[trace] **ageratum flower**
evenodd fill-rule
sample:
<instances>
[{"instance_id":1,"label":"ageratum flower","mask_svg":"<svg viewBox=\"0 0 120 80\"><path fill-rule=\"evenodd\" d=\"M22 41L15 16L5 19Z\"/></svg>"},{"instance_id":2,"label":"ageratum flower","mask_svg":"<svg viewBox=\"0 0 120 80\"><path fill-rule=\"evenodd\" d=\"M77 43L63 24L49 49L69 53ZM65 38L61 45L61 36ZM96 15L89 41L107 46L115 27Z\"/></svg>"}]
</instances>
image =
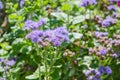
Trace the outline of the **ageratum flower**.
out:
<instances>
[{"instance_id":1,"label":"ageratum flower","mask_svg":"<svg viewBox=\"0 0 120 80\"><path fill-rule=\"evenodd\" d=\"M39 30L33 30L32 32L27 35L26 34L26 39L30 39L34 42L39 43L37 42L41 42L44 37L44 32Z\"/></svg>"},{"instance_id":2,"label":"ageratum flower","mask_svg":"<svg viewBox=\"0 0 120 80\"><path fill-rule=\"evenodd\" d=\"M27 20L25 23L24 30L28 30L33 29L33 30L37 29L42 26L42 25L47 23L45 19L42 19L38 22L36 22L31 20Z\"/></svg>"},{"instance_id":3,"label":"ageratum flower","mask_svg":"<svg viewBox=\"0 0 120 80\"><path fill-rule=\"evenodd\" d=\"M37 29L39 27L37 22L31 20L27 20L25 23L24 30L35 29Z\"/></svg>"},{"instance_id":4,"label":"ageratum flower","mask_svg":"<svg viewBox=\"0 0 120 80\"><path fill-rule=\"evenodd\" d=\"M107 50L103 49L101 50L100 51L101 55L106 55L107 54Z\"/></svg>"},{"instance_id":5,"label":"ageratum flower","mask_svg":"<svg viewBox=\"0 0 120 80\"><path fill-rule=\"evenodd\" d=\"M87 6L95 4L97 4L97 0L82 0L82 6Z\"/></svg>"},{"instance_id":6,"label":"ageratum flower","mask_svg":"<svg viewBox=\"0 0 120 80\"><path fill-rule=\"evenodd\" d=\"M107 27L111 25L111 24L115 24L117 21L117 19L113 19L113 18L109 16L108 15L104 21L103 19L102 26L103 26Z\"/></svg>"},{"instance_id":7,"label":"ageratum flower","mask_svg":"<svg viewBox=\"0 0 120 80\"><path fill-rule=\"evenodd\" d=\"M88 77L87 80L101 80L101 75L99 71L98 70L92 69L93 70L89 70L84 74Z\"/></svg>"},{"instance_id":8,"label":"ageratum flower","mask_svg":"<svg viewBox=\"0 0 120 80\"><path fill-rule=\"evenodd\" d=\"M4 58L0 58L0 62L4 63L3 62L5 61Z\"/></svg>"},{"instance_id":9,"label":"ageratum flower","mask_svg":"<svg viewBox=\"0 0 120 80\"><path fill-rule=\"evenodd\" d=\"M85 74L87 76L89 76L91 74L95 74L97 71L94 69L90 69L92 70L88 70Z\"/></svg>"},{"instance_id":10,"label":"ageratum flower","mask_svg":"<svg viewBox=\"0 0 120 80\"><path fill-rule=\"evenodd\" d=\"M0 9L3 9L4 7L3 3L0 1Z\"/></svg>"},{"instance_id":11,"label":"ageratum flower","mask_svg":"<svg viewBox=\"0 0 120 80\"><path fill-rule=\"evenodd\" d=\"M113 5L111 5L107 7L109 9L107 10L112 10L117 11L116 7Z\"/></svg>"},{"instance_id":12,"label":"ageratum flower","mask_svg":"<svg viewBox=\"0 0 120 80\"><path fill-rule=\"evenodd\" d=\"M105 66L105 70L108 75L112 74L112 71L110 67L108 65L106 68Z\"/></svg>"},{"instance_id":13,"label":"ageratum flower","mask_svg":"<svg viewBox=\"0 0 120 80\"><path fill-rule=\"evenodd\" d=\"M23 7L25 3L26 0L20 0L20 7Z\"/></svg>"},{"instance_id":14,"label":"ageratum flower","mask_svg":"<svg viewBox=\"0 0 120 80\"><path fill-rule=\"evenodd\" d=\"M99 38L104 36L108 36L108 32L105 32L95 31L94 36L95 34L95 37Z\"/></svg>"},{"instance_id":15,"label":"ageratum flower","mask_svg":"<svg viewBox=\"0 0 120 80\"><path fill-rule=\"evenodd\" d=\"M26 36L26 39L29 39L36 43L39 43L45 46L46 44L46 42L48 42L54 45L55 46L59 46L64 42L69 42L69 38L67 29L63 27L58 27L60 28L57 28L53 30L48 30L44 31L40 30L34 30Z\"/></svg>"},{"instance_id":16,"label":"ageratum flower","mask_svg":"<svg viewBox=\"0 0 120 80\"><path fill-rule=\"evenodd\" d=\"M44 19L40 19L39 23L38 21L38 26L42 26L42 25L47 23L48 22Z\"/></svg>"},{"instance_id":17,"label":"ageratum flower","mask_svg":"<svg viewBox=\"0 0 120 80\"><path fill-rule=\"evenodd\" d=\"M109 66L105 67L104 66L100 66L99 69L100 74L102 75L106 72L108 75L112 74L112 71L110 67Z\"/></svg>"},{"instance_id":18,"label":"ageratum flower","mask_svg":"<svg viewBox=\"0 0 120 80\"><path fill-rule=\"evenodd\" d=\"M105 72L105 68L102 64L102 66L100 66L98 70L99 70L99 71L102 76Z\"/></svg>"},{"instance_id":19,"label":"ageratum flower","mask_svg":"<svg viewBox=\"0 0 120 80\"><path fill-rule=\"evenodd\" d=\"M7 60L6 65L11 66L15 66L13 65L17 62L14 60Z\"/></svg>"},{"instance_id":20,"label":"ageratum flower","mask_svg":"<svg viewBox=\"0 0 120 80\"><path fill-rule=\"evenodd\" d=\"M86 79L89 80L103 80L101 78L97 76L98 77L94 76L90 76Z\"/></svg>"}]
</instances>

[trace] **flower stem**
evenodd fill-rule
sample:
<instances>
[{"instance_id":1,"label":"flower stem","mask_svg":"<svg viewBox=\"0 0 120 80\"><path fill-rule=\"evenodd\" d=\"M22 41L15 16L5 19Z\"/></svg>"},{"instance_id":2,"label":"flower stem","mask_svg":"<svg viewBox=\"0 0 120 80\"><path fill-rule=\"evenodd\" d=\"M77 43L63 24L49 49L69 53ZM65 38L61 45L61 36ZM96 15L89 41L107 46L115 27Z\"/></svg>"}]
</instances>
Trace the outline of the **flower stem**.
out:
<instances>
[{"instance_id":1,"label":"flower stem","mask_svg":"<svg viewBox=\"0 0 120 80\"><path fill-rule=\"evenodd\" d=\"M45 72L45 80L48 80L48 76L47 65L47 53L45 53L44 56L44 60Z\"/></svg>"},{"instance_id":2,"label":"flower stem","mask_svg":"<svg viewBox=\"0 0 120 80\"><path fill-rule=\"evenodd\" d=\"M41 68L40 70L41 67L39 63L38 63L39 75L39 80L41 80ZM37 48L37 55L40 57L38 44L36 44Z\"/></svg>"},{"instance_id":3,"label":"flower stem","mask_svg":"<svg viewBox=\"0 0 120 80\"><path fill-rule=\"evenodd\" d=\"M41 80L41 74L40 71L41 73L40 65L41 64L38 64L39 74L39 80Z\"/></svg>"}]
</instances>

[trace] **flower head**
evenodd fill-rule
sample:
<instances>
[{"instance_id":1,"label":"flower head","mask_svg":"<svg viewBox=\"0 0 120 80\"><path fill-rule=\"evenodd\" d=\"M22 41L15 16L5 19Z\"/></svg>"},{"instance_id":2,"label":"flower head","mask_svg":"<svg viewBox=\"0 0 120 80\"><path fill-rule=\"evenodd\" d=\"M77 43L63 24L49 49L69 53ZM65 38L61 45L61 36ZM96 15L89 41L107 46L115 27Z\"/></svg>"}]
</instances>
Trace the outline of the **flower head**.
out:
<instances>
[{"instance_id":1,"label":"flower head","mask_svg":"<svg viewBox=\"0 0 120 80\"><path fill-rule=\"evenodd\" d=\"M101 76L102 75L105 73L105 67L104 66L100 66L98 70L99 70Z\"/></svg>"},{"instance_id":2,"label":"flower head","mask_svg":"<svg viewBox=\"0 0 120 80\"><path fill-rule=\"evenodd\" d=\"M99 69L100 74L102 75L106 72L108 75L112 74L112 71L110 67L109 66L105 67L104 66L100 66Z\"/></svg>"},{"instance_id":3,"label":"flower head","mask_svg":"<svg viewBox=\"0 0 120 80\"><path fill-rule=\"evenodd\" d=\"M3 9L4 7L3 3L0 1L0 9Z\"/></svg>"},{"instance_id":4,"label":"flower head","mask_svg":"<svg viewBox=\"0 0 120 80\"><path fill-rule=\"evenodd\" d=\"M95 4L97 4L97 0L82 0L82 6L87 6Z\"/></svg>"},{"instance_id":5,"label":"flower head","mask_svg":"<svg viewBox=\"0 0 120 80\"><path fill-rule=\"evenodd\" d=\"M101 55L106 55L107 54L107 50L103 49L101 50L100 51Z\"/></svg>"},{"instance_id":6,"label":"flower head","mask_svg":"<svg viewBox=\"0 0 120 80\"><path fill-rule=\"evenodd\" d=\"M38 26L42 26L42 25L47 23L48 22L44 19L40 19L39 23L38 21Z\"/></svg>"},{"instance_id":7,"label":"flower head","mask_svg":"<svg viewBox=\"0 0 120 80\"><path fill-rule=\"evenodd\" d=\"M31 39L33 42L40 43L43 45L45 45L46 41L48 44L48 42L54 45L55 46L59 46L64 42L69 42L69 38L67 29L63 27L58 27L60 28L57 28L53 30L48 30L44 31L40 30L34 30L30 33L27 35L26 34L26 39Z\"/></svg>"},{"instance_id":8,"label":"flower head","mask_svg":"<svg viewBox=\"0 0 120 80\"><path fill-rule=\"evenodd\" d=\"M104 21L103 19L102 26L103 26L107 27L111 25L111 24L115 24L117 21L117 19L113 19L113 18L109 16L108 15Z\"/></svg>"},{"instance_id":9,"label":"flower head","mask_svg":"<svg viewBox=\"0 0 120 80\"><path fill-rule=\"evenodd\" d=\"M110 67L108 65L106 68L105 66L105 70L108 75L112 74L112 71Z\"/></svg>"},{"instance_id":10,"label":"flower head","mask_svg":"<svg viewBox=\"0 0 120 80\"><path fill-rule=\"evenodd\" d=\"M26 0L20 0L20 7L24 7L22 6L24 5Z\"/></svg>"},{"instance_id":11,"label":"flower head","mask_svg":"<svg viewBox=\"0 0 120 80\"><path fill-rule=\"evenodd\" d=\"M37 29L39 27L37 22L31 20L27 20L25 23L24 30L35 29Z\"/></svg>"},{"instance_id":12,"label":"flower head","mask_svg":"<svg viewBox=\"0 0 120 80\"><path fill-rule=\"evenodd\" d=\"M4 62L5 61L4 58L0 58L0 62Z\"/></svg>"},{"instance_id":13,"label":"flower head","mask_svg":"<svg viewBox=\"0 0 120 80\"><path fill-rule=\"evenodd\" d=\"M107 7L109 9L107 10L112 10L117 11L116 7L113 5L111 5Z\"/></svg>"},{"instance_id":14,"label":"flower head","mask_svg":"<svg viewBox=\"0 0 120 80\"><path fill-rule=\"evenodd\" d=\"M6 65L11 66L15 66L13 65L17 62L14 60L7 60Z\"/></svg>"}]
</instances>

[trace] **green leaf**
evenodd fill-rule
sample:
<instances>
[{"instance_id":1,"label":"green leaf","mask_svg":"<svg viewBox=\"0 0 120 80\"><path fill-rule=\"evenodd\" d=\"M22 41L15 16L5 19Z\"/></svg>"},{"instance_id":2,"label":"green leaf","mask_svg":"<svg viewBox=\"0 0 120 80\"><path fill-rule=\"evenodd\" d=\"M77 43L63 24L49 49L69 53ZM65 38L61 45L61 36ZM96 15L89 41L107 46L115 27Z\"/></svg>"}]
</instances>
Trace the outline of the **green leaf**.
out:
<instances>
[{"instance_id":1,"label":"green leaf","mask_svg":"<svg viewBox=\"0 0 120 80\"><path fill-rule=\"evenodd\" d=\"M0 49L0 55L4 55L8 53L6 50L2 49Z\"/></svg>"},{"instance_id":2,"label":"green leaf","mask_svg":"<svg viewBox=\"0 0 120 80\"><path fill-rule=\"evenodd\" d=\"M38 79L39 77L39 68L37 68L37 69L34 73L30 75L25 77L27 79ZM42 71L40 72L42 75L45 71L45 67L43 66L42 65L40 70Z\"/></svg>"},{"instance_id":3,"label":"green leaf","mask_svg":"<svg viewBox=\"0 0 120 80\"><path fill-rule=\"evenodd\" d=\"M85 16L81 15L81 16L74 17L74 19L72 21L73 24L77 24L81 22L85 21Z\"/></svg>"},{"instance_id":4,"label":"green leaf","mask_svg":"<svg viewBox=\"0 0 120 80\"><path fill-rule=\"evenodd\" d=\"M69 33L69 36L73 36L72 37L70 41L73 42L77 39L81 39L83 36L83 34L75 32L71 32L73 33Z\"/></svg>"},{"instance_id":5,"label":"green leaf","mask_svg":"<svg viewBox=\"0 0 120 80\"><path fill-rule=\"evenodd\" d=\"M51 14L51 15L59 19L67 20L67 14L63 12L54 12L52 13Z\"/></svg>"},{"instance_id":6,"label":"green leaf","mask_svg":"<svg viewBox=\"0 0 120 80\"><path fill-rule=\"evenodd\" d=\"M63 4L62 9L64 11L70 11L72 8L70 4Z\"/></svg>"},{"instance_id":7,"label":"green leaf","mask_svg":"<svg viewBox=\"0 0 120 80\"><path fill-rule=\"evenodd\" d=\"M4 72L5 71L1 65L0 68L0 72Z\"/></svg>"},{"instance_id":8,"label":"green leaf","mask_svg":"<svg viewBox=\"0 0 120 80\"><path fill-rule=\"evenodd\" d=\"M75 71L75 69L71 69L68 75L70 76L70 77L74 75Z\"/></svg>"}]
</instances>

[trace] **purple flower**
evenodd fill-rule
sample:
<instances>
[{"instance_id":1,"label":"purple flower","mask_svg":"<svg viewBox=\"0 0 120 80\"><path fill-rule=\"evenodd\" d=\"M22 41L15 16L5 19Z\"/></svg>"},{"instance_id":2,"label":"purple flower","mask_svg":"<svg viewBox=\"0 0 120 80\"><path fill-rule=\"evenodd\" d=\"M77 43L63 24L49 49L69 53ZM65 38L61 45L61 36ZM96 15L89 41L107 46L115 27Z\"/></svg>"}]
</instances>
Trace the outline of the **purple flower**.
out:
<instances>
[{"instance_id":1,"label":"purple flower","mask_svg":"<svg viewBox=\"0 0 120 80\"><path fill-rule=\"evenodd\" d=\"M89 6L90 5L97 4L97 0L82 0L82 2L81 6Z\"/></svg>"},{"instance_id":2,"label":"purple flower","mask_svg":"<svg viewBox=\"0 0 120 80\"><path fill-rule=\"evenodd\" d=\"M89 80L101 80L100 75L99 77L97 76L90 76L86 79Z\"/></svg>"},{"instance_id":3,"label":"purple flower","mask_svg":"<svg viewBox=\"0 0 120 80\"><path fill-rule=\"evenodd\" d=\"M102 75L106 72L108 75L112 74L112 71L110 67L109 66L105 67L104 66L100 66L99 69L100 74Z\"/></svg>"},{"instance_id":4,"label":"purple flower","mask_svg":"<svg viewBox=\"0 0 120 80\"><path fill-rule=\"evenodd\" d=\"M107 7L109 9L107 10L112 10L117 11L116 7L113 5L111 5Z\"/></svg>"},{"instance_id":5,"label":"purple flower","mask_svg":"<svg viewBox=\"0 0 120 80\"><path fill-rule=\"evenodd\" d=\"M42 25L47 23L48 22L44 19L42 19L38 22L38 26L42 26Z\"/></svg>"},{"instance_id":6,"label":"purple flower","mask_svg":"<svg viewBox=\"0 0 120 80\"><path fill-rule=\"evenodd\" d=\"M93 80L94 78L94 76L90 76L86 79L89 80Z\"/></svg>"},{"instance_id":7,"label":"purple flower","mask_svg":"<svg viewBox=\"0 0 120 80\"><path fill-rule=\"evenodd\" d=\"M84 74L88 77L87 80L101 80L101 75L99 71L98 70L92 69L93 70L89 70Z\"/></svg>"},{"instance_id":8,"label":"purple flower","mask_svg":"<svg viewBox=\"0 0 120 80\"><path fill-rule=\"evenodd\" d=\"M23 7L25 3L26 0L20 0L20 7Z\"/></svg>"},{"instance_id":9,"label":"purple flower","mask_svg":"<svg viewBox=\"0 0 120 80\"><path fill-rule=\"evenodd\" d=\"M106 68L105 66L105 70L108 75L112 74L112 71L110 67L108 65Z\"/></svg>"},{"instance_id":10,"label":"purple flower","mask_svg":"<svg viewBox=\"0 0 120 80\"><path fill-rule=\"evenodd\" d=\"M87 76L91 75L89 74L94 74L98 72L94 69L90 69L92 70L88 70L85 74Z\"/></svg>"},{"instance_id":11,"label":"purple flower","mask_svg":"<svg viewBox=\"0 0 120 80\"><path fill-rule=\"evenodd\" d=\"M97 31L94 33L95 37L99 38L103 36L108 36L108 32L101 32Z\"/></svg>"},{"instance_id":12,"label":"purple flower","mask_svg":"<svg viewBox=\"0 0 120 80\"><path fill-rule=\"evenodd\" d=\"M69 38L67 29L63 27L58 27L60 28L57 28L53 30L48 30L44 31L38 30L34 30L30 33L27 35L26 34L26 39L31 39L33 42L40 43L45 46L46 41L54 45L55 46L59 46L64 42L69 42Z\"/></svg>"},{"instance_id":13,"label":"purple flower","mask_svg":"<svg viewBox=\"0 0 120 80\"><path fill-rule=\"evenodd\" d=\"M103 26L110 26L110 22L106 20L105 19L102 23Z\"/></svg>"},{"instance_id":14,"label":"purple flower","mask_svg":"<svg viewBox=\"0 0 120 80\"><path fill-rule=\"evenodd\" d=\"M30 39L34 42L35 42L39 43L44 35L44 32L39 30L33 30L32 32L26 35L26 39Z\"/></svg>"},{"instance_id":15,"label":"purple flower","mask_svg":"<svg viewBox=\"0 0 120 80\"><path fill-rule=\"evenodd\" d=\"M117 21L117 19L113 19L113 18L109 16L108 15L104 21L103 19L102 26L103 26L107 27L111 25L111 24L115 24Z\"/></svg>"},{"instance_id":16,"label":"purple flower","mask_svg":"<svg viewBox=\"0 0 120 80\"><path fill-rule=\"evenodd\" d=\"M17 62L14 60L8 60L6 63L6 65L11 66L15 66L13 65Z\"/></svg>"},{"instance_id":17,"label":"purple flower","mask_svg":"<svg viewBox=\"0 0 120 80\"><path fill-rule=\"evenodd\" d=\"M27 20L25 23L24 30L35 29L37 29L39 27L37 22L31 20Z\"/></svg>"},{"instance_id":18,"label":"purple flower","mask_svg":"<svg viewBox=\"0 0 120 80\"><path fill-rule=\"evenodd\" d=\"M55 39L53 43L55 47L56 46L60 46L62 43L62 42L56 39Z\"/></svg>"},{"instance_id":19,"label":"purple flower","mask_svg":"<svg viewBox=\"0 0 120 80\"><path fill-rule=\"evenodd\" d=\"M1 0L0 3L0 9L3 9L4 7L4 6Z\"/></svg>"},{"instance_id":20,"label":"purple flower","mask_svg":"<svg viewBox=\"0 0 120 80\"><path fill-rule=\"evenodd\" d=\"M5 61L4 58L0 58L0 62L4 63L3 62Z\"/></svg>"},{"instance_id":21,"label":"purple flower","mask_svg":"<svg viewBox=\"0 0 120 80\"><path fill-rule=\"evenodd\" d=\"M42 26L42 25L47 23L48 22L44 19L42 19L38 22L36 22L31 20L27 20L25 23L24 30L28 30L33 29L33 30L37 29Z\"/></svg>"},{"instance_id":22,"label":"purple flower","mask_svg":"<svg viewBox=\"0 0 120 80\"><path fill-rule=\"evenodd\" d=\"M101 76L102 75L105 73L105 67L104 66L100 66L98 70L99 70Z\"/></svg>"},{"instance_id":23,"label":"purple flower","mask_svg":"<svg viewBox=\"0 0 120 80\"><path fill-rule=\"evenodd\" d=\"M101 55L106 55L107 54L107 50L103 49L101 50L100 51Z\"/></svg>"}]
</instances>

